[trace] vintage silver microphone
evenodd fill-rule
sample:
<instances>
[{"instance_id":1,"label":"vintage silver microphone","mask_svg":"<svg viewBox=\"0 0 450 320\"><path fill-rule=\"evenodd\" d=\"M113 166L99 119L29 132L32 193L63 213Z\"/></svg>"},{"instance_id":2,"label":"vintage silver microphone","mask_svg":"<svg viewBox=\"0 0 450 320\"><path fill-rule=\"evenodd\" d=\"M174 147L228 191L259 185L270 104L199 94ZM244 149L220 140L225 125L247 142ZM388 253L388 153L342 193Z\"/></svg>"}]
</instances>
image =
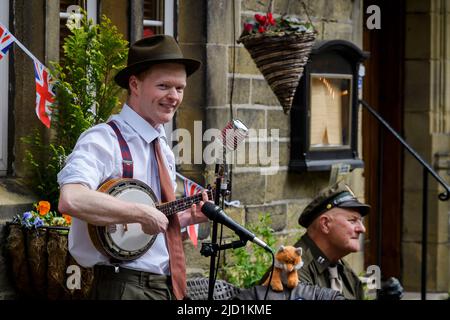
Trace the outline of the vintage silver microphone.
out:
<instances>
[{"instance_id":1,"label":"vintage silver microphone","mask_svg":"<svg viewBox=\"0 0 450 320\"><path fill-rule=\"evenodd\" d=\"M240 120L236 119L232 119L234 120L229 121L225 127L221 131L220 141L224 147L230 151L236 151L237 147L248 135L248 130L247 126L243 124Z\"/></svg>"},{"instance_id":2,"label":"vintage silver microphone","mask_svg":"<svg viewBox=\"0 0 450 320\"><path fill-rule=\"evenodd\" d=\"M247 126L243 124L239 119L233 119L228 122L226 126L221 130L220 135L217 140L219 145L218 148L221 151L219 155L216 155L216 177L220 177L221 181L220 185L220 189L223 191L228 189L227 182L228 184L228 165L226 159L227 154L236 150L237 150L238 145L242 143L248 135L248 130Z\"/></svg>"}]
</instances>

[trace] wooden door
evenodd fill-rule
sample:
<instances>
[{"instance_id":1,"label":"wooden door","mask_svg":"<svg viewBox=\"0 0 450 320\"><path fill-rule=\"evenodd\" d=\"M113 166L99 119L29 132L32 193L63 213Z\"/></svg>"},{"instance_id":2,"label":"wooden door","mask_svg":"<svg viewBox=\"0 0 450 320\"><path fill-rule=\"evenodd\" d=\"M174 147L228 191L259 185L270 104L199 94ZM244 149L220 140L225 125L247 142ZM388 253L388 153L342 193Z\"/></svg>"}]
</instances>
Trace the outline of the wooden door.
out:
<instances>
[{"instance_id":1,"label":"wooden door","mask_svg":"<svg viewBox=\"0 0 450 320\"><path fill-rule=\"evenodd\" d=\"M365 162L365 180L366 200L372 207L368 220L368 228L365 245L365 261L366 265L376 264L380 266L382 275L401 277L401 238L402 196L403 152L401 146L390 133L384 130L379 135L379 127L375 118L364 109L362 122L363 134L363 158ZM370 52L370 57L366 62L366 75L364 80L363 99L369 103L394 129L402 135L403 127L403 94L404 58L404 32L405 0L364 0L363 9L365 13L367 7L373 4L379 6L381 14L381 29L368 30L366 24L368 14L364 15L363 49ZM378 213L381 199L381 214ZM381 242L378 236L381 231Z\"/></svg>"}]
</instances>

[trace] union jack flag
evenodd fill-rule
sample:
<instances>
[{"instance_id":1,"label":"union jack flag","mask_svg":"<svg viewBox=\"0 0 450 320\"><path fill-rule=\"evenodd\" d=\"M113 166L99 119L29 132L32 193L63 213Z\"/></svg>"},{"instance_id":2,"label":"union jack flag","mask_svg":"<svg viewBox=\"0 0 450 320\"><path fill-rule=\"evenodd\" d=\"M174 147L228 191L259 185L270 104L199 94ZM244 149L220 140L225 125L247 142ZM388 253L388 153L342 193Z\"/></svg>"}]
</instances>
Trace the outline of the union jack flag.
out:
<instances>
[{"instance_id":1,"label":"union jack flag","mask_svg":"<svg viewBox=\"0 0 450 320\"><path fill-rule=\"evenodd\" d=\"M5 56L12 45L15 41L16 40L14 36L1 24L0 25L0 60Z\"/></svg>"},{"instance_id":2,"label":"union jack flag","mask_svg":"<svg viewBox=\"0 0 450 320\"><path fill-rule=\"evenodd\" d=\"M49 72L47 68L38 61L34 60L35 77L36 85L36 112L37 116L42 123L48 128L50 128L51 115L52 111L51 105L54 103L54 98L55 94L53 91L53 85L51 77Z\"/></svg>"},{"instance_id":3,"label":"union jack flag","mask_svg":"<svg viewBox=\"0 0 450 320\"><path fill-rule=\"evenodd\" d=\"M196 183L184 177L183 176L184 182L184 192L186 197L189 197L199 193L203 191L204 188L199 185ZM197 247L198 243L198 224L194 225L190 225L187 227L187 231L190 238L195 247Z\"/></svg>"}]
</instances>

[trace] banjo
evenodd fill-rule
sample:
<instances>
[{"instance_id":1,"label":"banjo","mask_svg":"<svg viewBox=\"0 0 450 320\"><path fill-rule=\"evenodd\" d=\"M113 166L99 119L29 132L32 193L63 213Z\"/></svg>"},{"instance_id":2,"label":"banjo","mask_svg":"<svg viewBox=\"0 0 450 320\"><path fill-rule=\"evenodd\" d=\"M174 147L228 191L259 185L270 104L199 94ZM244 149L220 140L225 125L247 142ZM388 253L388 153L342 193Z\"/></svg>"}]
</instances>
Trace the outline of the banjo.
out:
<instances>
[{"instance_id":1,"label":"banjo","mask_svg":"<svg viewBox=\"0 0 450 320\"><path fill-rule=\"evenodd\" d=\"M120 261L129 261L137 259L150 249L156 239L157 235L150 235L143 232L140 223L129 223L125 224L115 224L104 226L96 226L88 223L88 229L90 238L96 249L105 255ZM141 181L129 178L117 178L105 182L98 190L124 201L145 204L155 207L167 216L170 216L186 209L190 208L192 204L198 204L202 199L201 193L188 197L183 198L170 202L159 204L156 196L150 187ZM212 190L207 190L208 198L213 199Z\"/></svg>"}]
</instances>

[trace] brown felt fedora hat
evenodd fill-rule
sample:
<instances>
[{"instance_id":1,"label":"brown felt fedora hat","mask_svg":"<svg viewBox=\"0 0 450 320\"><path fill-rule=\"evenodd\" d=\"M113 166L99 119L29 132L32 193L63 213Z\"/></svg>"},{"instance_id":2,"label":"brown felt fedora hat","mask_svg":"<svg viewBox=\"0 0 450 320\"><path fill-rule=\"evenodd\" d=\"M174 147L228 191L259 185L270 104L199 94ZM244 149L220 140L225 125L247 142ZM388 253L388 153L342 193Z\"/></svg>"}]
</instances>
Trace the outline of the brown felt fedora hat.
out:
<instances>
[{"instance_id":1,"label":"brown felt fedora hat","mask_svg":"<svg viewBox=\"0 0 450 320\"><path fill-rule=\"evenodd\" d=\"M200 66L202 62L192 59L184 58L183 54L175 39L173 37L166 35L156 35L141 39L132 44L129 50L127 66L116 74L115 80L118 85L124 88L128 89L128 81L130 76L138 74L152 65L162 63L179 63L185 65L187 77L189 76L197 70Z\"/></svg>"}]
</instances>

